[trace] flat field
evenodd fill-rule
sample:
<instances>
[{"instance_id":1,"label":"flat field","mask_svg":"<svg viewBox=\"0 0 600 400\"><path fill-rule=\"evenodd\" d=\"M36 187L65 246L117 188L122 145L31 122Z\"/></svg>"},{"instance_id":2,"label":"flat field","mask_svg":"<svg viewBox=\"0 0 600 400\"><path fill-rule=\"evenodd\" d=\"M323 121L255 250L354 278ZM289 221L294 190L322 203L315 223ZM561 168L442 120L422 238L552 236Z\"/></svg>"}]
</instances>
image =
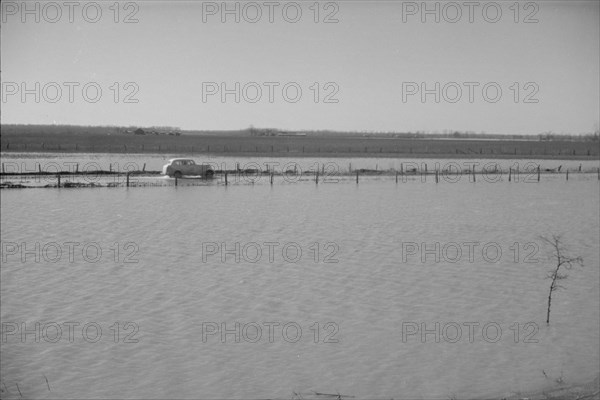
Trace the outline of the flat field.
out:
<instances>
[{"instance_id":1,"label":"flat field","mask_svg":"<svg viewBox=\"0 0 600 400\"><path fill-rule=\"evenodd\" d=\"M248 131L198 132L181 132L180 136L148 133L140 136L121 128L105 127L71 127L4 125L0 138L0 151L5 152L66 152L89 153L158 153L205 154L263 156L287 156L372 157L485 158L497 158L598 159L600 146L598 141L554 140L485 139L481 138L458 139L454 138L414 138L337 133L333 134L309 133L305 136L252 136Z\"/></svg>"}]
</instances>

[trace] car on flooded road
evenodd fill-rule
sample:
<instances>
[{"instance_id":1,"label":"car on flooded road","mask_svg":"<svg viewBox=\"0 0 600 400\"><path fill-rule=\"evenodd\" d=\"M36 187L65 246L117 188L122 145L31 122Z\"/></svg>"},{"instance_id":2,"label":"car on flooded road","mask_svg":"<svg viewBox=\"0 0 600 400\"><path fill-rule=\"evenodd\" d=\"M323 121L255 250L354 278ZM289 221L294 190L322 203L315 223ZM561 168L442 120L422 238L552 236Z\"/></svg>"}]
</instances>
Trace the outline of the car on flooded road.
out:
<instances>
[{"instance_id":1,"label":"car on flooded road","mask_svg":"<svg viewBox=\"0 0 600 400\"><path fill-rule=\"evenodd\" d=\"M173 159L170 159L167 164L163 166L162 173L170 177L180 178L184 176L199 176L205 178L212 178L214 175L214 171L210 165L202 164L196 164L193 159L185 158L177 158Z\"/></svg>"}]
</instances>

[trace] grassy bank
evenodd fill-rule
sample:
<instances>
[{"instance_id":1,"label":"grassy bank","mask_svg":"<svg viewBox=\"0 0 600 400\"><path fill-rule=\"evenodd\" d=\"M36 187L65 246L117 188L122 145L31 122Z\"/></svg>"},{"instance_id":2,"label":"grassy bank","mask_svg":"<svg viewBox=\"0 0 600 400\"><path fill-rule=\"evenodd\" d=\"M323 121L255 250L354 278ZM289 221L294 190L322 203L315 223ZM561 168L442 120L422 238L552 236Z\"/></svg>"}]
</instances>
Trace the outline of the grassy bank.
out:
<instances>
[{"instance_id":1,"label":"grassy bank","mask_svg":"<svg viewBox=\"0 0 600 400\"><path fill-rule=\"evenodd\" d=\"M248 131L224 132L176 132L180 135L149 131L139 134L117 127L69 127L4 125L0 139L0 151L5 152L67 152L110 153L208 154L237 156L354 157L398 157L459 158L494 158L599 159L600 147L598 141L554 140L531 140L466 138L413 138L386 136L369 136L338 133L329 135L308 133L304 136L254 136Z\"/></svg>"}]
</instances>

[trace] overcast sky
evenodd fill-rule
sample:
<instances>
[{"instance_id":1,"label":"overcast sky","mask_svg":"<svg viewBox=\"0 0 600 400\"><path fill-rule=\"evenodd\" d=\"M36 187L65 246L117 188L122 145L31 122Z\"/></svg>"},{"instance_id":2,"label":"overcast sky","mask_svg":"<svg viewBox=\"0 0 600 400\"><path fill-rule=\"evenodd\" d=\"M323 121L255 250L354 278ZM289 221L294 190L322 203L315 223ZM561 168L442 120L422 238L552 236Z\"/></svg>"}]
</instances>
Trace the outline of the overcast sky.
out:
<instances>
[{"instance_id":1,"label":"overcast sky","mask_svg":"<svg viewBox=\"0 0 600 400\"><path fill-rule=\"evenodd\" d=\"M277 2L191 2L159 1L119 2L118 12L112 1L99 3L75 1L71 7L61 2L2 2L1 49L2 95L2 123L164 126L177 126L183 129L242 129L251 125L295 130L406 131L442 132L452 130L510 134L581 133L598 130L600 106L600 3L596 1L484 2L321 1Z\"/></svg>"}]
</instances>

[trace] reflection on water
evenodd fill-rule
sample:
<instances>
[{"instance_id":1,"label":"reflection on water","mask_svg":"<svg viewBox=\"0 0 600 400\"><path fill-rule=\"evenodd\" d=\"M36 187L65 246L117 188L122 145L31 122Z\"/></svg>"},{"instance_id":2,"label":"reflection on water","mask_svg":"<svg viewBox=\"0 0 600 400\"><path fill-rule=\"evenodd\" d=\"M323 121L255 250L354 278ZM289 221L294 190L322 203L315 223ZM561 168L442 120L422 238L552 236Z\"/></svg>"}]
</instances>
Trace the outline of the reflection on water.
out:
<instances>
[{"instance_id":1,"label":"reflection on water","mask_svg":"<svg viewBox=\"0 0 600 400\"><path fill-rule=\"evenodd\" d=\"M473 184L461 179L458 183L423 184L417 179L396 185L392 177L316 185L310 182L249 185L69 190L1 191L3 260L1 272L2 322L46 326L45 337L36 342L35 333L6 335L2 347L2 380L17 398L16 382L25 397L128 398L291 398L293 392L341 393L362 398L435 398L491 396L554 387L561 374L568 384L593 379L599 372L599 194L596 176L578 179L546 179L540 184ZM569 270L564 290L554 293L550 327L544 324L549 281L545 277L551 265L538 235L562 232L573 253L584 257L585 267ZM92 321L102 329L102 335L94 344L82 339L82 326ZM51 321L64 327L60 341L49 343L56 331ZM73 343L69 343L65 322L75 322ZM123 342L136 329L137 344ZM283 335L282 327L292 321L295 325ZM71 260L67 242L76 242ZM241 323L236 344L235 322ZM263 334L255 341L258 325ZM93 338L95 325L86 333Z\"/></svg>"}]
</instances>

